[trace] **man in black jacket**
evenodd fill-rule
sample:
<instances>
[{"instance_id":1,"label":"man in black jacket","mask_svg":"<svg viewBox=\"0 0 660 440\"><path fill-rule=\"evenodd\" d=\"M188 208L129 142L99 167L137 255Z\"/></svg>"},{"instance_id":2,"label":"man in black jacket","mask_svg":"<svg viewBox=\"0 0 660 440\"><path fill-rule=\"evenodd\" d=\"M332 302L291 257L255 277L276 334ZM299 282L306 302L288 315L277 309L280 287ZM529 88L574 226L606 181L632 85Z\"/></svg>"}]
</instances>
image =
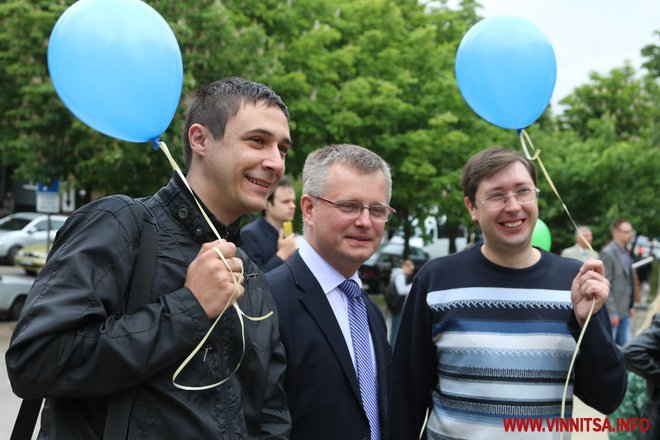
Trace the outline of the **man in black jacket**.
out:
<instances>
[{"instance_id":1,"label":"man in black jacket","mask_svg":"<svg viewBox=\"0 0 660 440\"><path fill-rule=\"evenodd\" d=\"M646 328L638 335L629 341L623 349L623 353L627 368L644 378L647 382L648 398L645 407L643 416L648 419L647 423L648 431L639 431L637 439L660 439L660 317L660 313L656 313L653 317L650 327Z\"/></svg>"},{"instance_id":2,"label":"man in black jacket","mask_svg":"<svg viewBox=\"0 0 660 440\"><path fill-rule=\"evenodd\" d=\"M98 439L104 431L107 408L116 394L128 389L134 391L127 438L207 438L238 439L289 438L290 418L282 383L286 363L280 342L277 316L246 323L229 306L236 302L247 316L264 316L276 309L264 278L238 246L240 215L261 209L284 172L284 159L291 144L287 108L278 95L263 85L238 78L227 78L202 87L192 97L183 134L188 185L176 175L163 189L140 203L117 197L101 199L77 210L60 230L47 263L32 288L5 357L13 391L22 398L45 398L40 437L70 439ZM134 272L145 211L156 227L156 258L149 302L133 313L124 313L131 278L142 275ZM187 358L208 333L202 347L191 358ZM223 239L217 239L211 224ZM206 223L201 208L211 221Z\"/></svg>"}]
</instances>

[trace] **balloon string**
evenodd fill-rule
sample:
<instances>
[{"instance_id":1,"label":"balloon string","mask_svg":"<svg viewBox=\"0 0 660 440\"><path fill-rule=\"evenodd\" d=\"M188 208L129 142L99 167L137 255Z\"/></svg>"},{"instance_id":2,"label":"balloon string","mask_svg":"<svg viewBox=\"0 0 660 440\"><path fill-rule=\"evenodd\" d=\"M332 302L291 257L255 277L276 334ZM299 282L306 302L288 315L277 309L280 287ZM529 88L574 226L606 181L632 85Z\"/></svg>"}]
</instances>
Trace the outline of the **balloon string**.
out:
<instances>
[{"instance_id":1,"label":"balloon string","mask_svg":"<svg viewBox=\"0 0 660 440\"><path fill-rule=\"evenodd\" d=\"M583 236L567 207L560 195L544 164L541 159L541 150L537 150L525 130L520 130L520 140L525 154L528 159L537 161L543 173L551 188L557 197L575 229L591 251L594 251L590 244ZM531 149L534 153L534 156L530 155L527 145L527 141Z\"/></svg>"},{"instance_id":2,"label":"balloon string","mask_svg":"<svg viewBox=\"0 0 660 440\"><path fill-rule=\"evenodd\" d=\"M593 298L591 306L589 312L583 326L576 343L576 348L573 353L565 383L562 396L561 411L560 416L562 420L565 418L565 405L568 386L570 377L578 352L580 346L586 329L588 325L594 309L595 303L595 298ZM560 440L563 439L563 430L560 435Z\"/></svg>"},{"instance_id":3,"label":"balloon string","mask_svg":"<svg viewBox=\"0 0 660 440\"><path fill-rule=\"evenodd\" d=\"M519 130L520 138L523 150L528 159L537 161L546 179L562 205L576 231L591 250L593 250L591 246L582 234L572 217L566 205L563 201L541 159L541 150L537 150L525 130ZM565 416L565 406L568 386L573 368L579 349L581 343L594 309L595 303L595 297L594 297L588 314L580 332L568 371L562 395L561 410L560 416L563 420ZM532 156L530 154L527 143L534 153ZM563 438L563 431L560 435L560 440Z\"/></svg>"},{"instance_id":4,"label":"balloon string","mask_svg":"<svg viewBox=\"0 0 660 440\"><path fill-rule=\"evenodd\" d=\"M197 390L205 390L219 386L226 382L237 372L241 365L245 354L246 345L245 336L245 328L243 318L244 317L252 321L260 321L268 318L273 315L273 311L268 312L267 314L260 317L250 317L243 312L237 303L232 303L238 290L239 284L237 275L233 273L225 257L217 247L212 248L222 261L232 275L235 287L230 297L222 311L214 321L210 328L202 339L194 349L176 370L172 378L173 385L180 389L196 391ZM225 378L216 383L208 385L195 387L182 385L176 382L177 377L201 349L220 319L228 308L231 303L237 313L241 327L242 345L242 350L241 355L236 366L230 374ZM185 176L171 154L167 146L164 142L158 142L158 147L162 150L173 169L180 177L191 194L201 214L217 238L221 239L220 235L203 208L189 184ZM239 259L241 266L241 275L244 274L243 262Z\"/></svg>"},{"instance_id":5,"label":"balloon string","mask_svg":"<svg viewBox=\"0 0 660 440\"><path fill-rule=\"evenodd\" d=\"M425 415L422 426L419 436L419 440L421 440L425 431L429 419L430 413L430 408L427 408L425 414Z\"/></svg>"}]
</instances>

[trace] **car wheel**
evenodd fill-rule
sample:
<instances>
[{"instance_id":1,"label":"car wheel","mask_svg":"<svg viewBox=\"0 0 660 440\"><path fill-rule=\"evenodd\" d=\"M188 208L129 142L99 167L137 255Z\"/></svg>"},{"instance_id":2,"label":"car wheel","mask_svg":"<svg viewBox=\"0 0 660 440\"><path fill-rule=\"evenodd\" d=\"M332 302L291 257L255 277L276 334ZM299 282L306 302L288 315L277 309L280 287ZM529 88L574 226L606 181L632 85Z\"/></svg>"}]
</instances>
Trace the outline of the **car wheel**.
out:
<instances>
[{"instance_id":1,"label":"car wheel","mask_svg":"<svg viewBox=\"0 0 660 440\"><path fill-rule=\"evenodd\" d=\"M16 298L9 310L8 315L9 320L16 321L20 315L21 312L24 306L26 300L26 296L21 296L17 298Z\"/></svg>"},{"instance_id":2,"label":"car wheel","mask_svg":"<svg viewBox=\"0 0 660 440\"><path fill-rule=\"evenodd\" d=\"M14 260L17 253L20 249L22 247L18 246L14 246L10 248L6 257L6 260L9 265L14 265Z\"/></svg>"},{"instance_id":3,"label":"car wheel","mask_svg":"<svg viewBox=\"0 0 660 440\"><path fill-rule=\"evenodd\" d=\"M37 276L38 274L38 272L34 270L30 269L24 269L25 273L30 276Z\"/></svg>"}]
</instances>

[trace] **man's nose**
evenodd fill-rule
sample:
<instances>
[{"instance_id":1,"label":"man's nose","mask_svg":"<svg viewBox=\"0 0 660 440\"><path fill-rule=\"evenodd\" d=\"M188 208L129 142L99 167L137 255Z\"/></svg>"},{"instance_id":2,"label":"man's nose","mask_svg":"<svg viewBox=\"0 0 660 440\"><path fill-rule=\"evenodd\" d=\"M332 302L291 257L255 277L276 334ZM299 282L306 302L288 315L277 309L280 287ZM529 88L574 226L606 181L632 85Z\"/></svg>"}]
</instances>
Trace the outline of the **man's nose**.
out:
<instances>
[{"instance_id":1,"label":"man's nose","mask_svg":"<svg viewBox=\"0 0 660 440\"><path fill-rule=\"evenodd\" d=\"M521 205L521 204L513 194L509 194L504 201L505 210L506 209L519 209Z\"/></svg>"},{"instance_id":2,"label":"man's nose","mask_svg":"<svg viewBox=\"0 0 660 440\"><path fill-rule=\"evenodd\" d=\"M359 224L363 224L367 226L370 226L372 222L370 212L368 208L363 206L359 215L356 220Z\"/></svg>"},{"instance_id":3,"label":"man's nose","mask_svg":"<svg viewBox=\"0 0 660 440\"><path fill-rule=\"evenodd\" d=\"M285 162L279 147L276 143L266 149L267 154L263 162L264 167L267 168L283 172L285 167Z\"/></svg>"}]
</instances>

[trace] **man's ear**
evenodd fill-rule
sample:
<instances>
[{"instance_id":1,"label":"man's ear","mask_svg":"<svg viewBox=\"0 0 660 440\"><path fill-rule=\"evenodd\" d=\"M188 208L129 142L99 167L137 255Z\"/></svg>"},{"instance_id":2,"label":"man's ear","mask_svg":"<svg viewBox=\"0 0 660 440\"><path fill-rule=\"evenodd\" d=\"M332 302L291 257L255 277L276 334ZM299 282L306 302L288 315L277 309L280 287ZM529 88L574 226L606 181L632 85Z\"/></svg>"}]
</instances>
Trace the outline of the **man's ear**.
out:
<instances>
[{"instance_id":1,"label":"man's ear","mask_svg":"<svg viewBox=\"0 0 660 440\"><path fill-rule=\"evenodd\" d=\"M301 211L304 223L307 224L313 224L313 213L314 207L312 197L307 194L303 194L301 198L300 203Z\"/></svg>"},{"instance_id":2,"label":"man's ear","mask_svg":"<svg viewBox=\"0 0 660 440\"><path fill-rule=\"evenodd\" d=\"M476 207L472 200L467 196L465 197L464 198L464 203L466 208L470 214L471 217L473 221L477 222L477 218Z\"/></svg>"},{"instance_id":3,"label":"man's ear","mask_svg":"<svg viewBox=\"0 0 660 440\"><path fill-rule=\"evenodd\" d=\"M207 139L210 134L206 127L198 123L196 123L191 125L188 131L188 136L191 149L193 153L201 156L205 156L207 145Z\"/></svg>"}]
</instances>

